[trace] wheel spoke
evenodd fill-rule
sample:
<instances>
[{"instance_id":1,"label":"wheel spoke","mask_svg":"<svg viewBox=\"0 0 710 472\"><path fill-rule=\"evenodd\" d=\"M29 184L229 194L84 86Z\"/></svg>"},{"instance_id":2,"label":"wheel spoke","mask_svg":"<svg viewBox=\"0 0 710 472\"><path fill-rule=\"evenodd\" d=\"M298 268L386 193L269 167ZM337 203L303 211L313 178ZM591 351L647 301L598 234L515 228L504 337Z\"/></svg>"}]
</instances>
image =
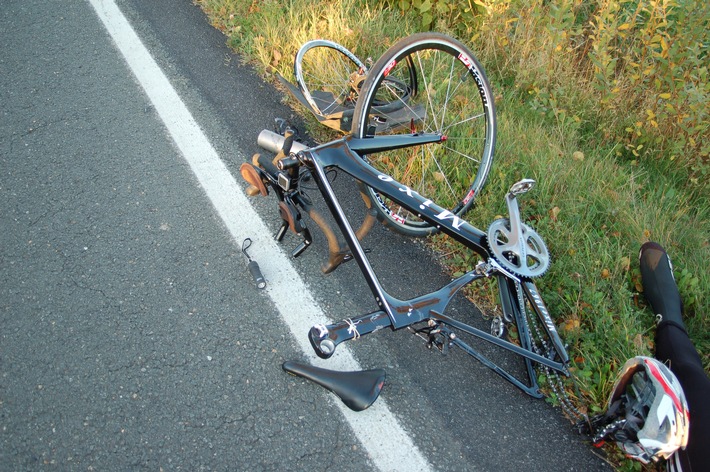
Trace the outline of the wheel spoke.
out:
<instances>
[{"instance_id":1,"label":"wheel spoke","mask_svg":"<svg viewBox=\"0 0 710 472\"><path fill-rule=\"evenodd\" d=\"M474 58L470 51L457 41L436 33L420 33L404 40L392 47L371 69L368 78L363 86L354 117L353 130L357 138L372 134L411 133L412 124L417 132L444 134L447 139L442 143L423 146L417 150L417 159L412 159L412 148L379 153L368 157L369 162L375 167L447 209L461 215L473 205L473 196L479 194L490 169L495 141L495 117L492 106L493 99L483 71L475 60L463 61L459 57ZM394 229L416 236L434 232L432 226L407 212L405 220L394 214L394 203L386 202L376 208L382 217L390 220Z\"/></svg>"}]
</instances>

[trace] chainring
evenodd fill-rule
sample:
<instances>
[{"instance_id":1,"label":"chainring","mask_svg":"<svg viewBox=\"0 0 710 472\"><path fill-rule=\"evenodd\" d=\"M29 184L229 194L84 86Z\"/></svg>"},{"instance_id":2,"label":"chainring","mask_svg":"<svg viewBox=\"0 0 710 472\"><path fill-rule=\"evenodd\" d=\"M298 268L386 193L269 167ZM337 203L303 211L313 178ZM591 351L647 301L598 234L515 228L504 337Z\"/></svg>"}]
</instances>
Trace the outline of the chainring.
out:
<instances>
[{"instance_id":1,"label":"chainring","mask_svg":"<svg viewBox=\"0 0 710 472\"><path fill-rule=\"evenodd\" d=\"M510 221L506 218L493 221L488 230L487 237L490 250L497 262L507 270L518 276L530 278L542 276L549 268L550 258L548 250L541 236L529 226L521 222L522 239L518 240L517 235L512 234Z\"/></svg>"}]
</instances>

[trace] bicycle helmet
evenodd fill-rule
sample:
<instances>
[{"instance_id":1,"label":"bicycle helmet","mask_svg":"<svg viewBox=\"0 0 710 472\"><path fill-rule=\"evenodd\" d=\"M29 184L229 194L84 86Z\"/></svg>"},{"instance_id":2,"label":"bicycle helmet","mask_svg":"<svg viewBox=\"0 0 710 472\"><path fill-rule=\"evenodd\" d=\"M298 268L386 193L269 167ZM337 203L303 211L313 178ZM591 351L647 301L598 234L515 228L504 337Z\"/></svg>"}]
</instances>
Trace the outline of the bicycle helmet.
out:
<instances>
[{"instance_id":1,"label":"bicycle helmet","mask_svg":"<svg viewBox=\"0 0 710 472\"><path fill-rule=\"evenodd\" d=\"M669 458L675 451L687 445L689 426L689 409L681 386L675 375L662 363L650 357L638 356L626 361L610 395L607 417L611 416L615 417L615 431L610 435L627 456L645 463Z\"/></svg>"}]
</instances>

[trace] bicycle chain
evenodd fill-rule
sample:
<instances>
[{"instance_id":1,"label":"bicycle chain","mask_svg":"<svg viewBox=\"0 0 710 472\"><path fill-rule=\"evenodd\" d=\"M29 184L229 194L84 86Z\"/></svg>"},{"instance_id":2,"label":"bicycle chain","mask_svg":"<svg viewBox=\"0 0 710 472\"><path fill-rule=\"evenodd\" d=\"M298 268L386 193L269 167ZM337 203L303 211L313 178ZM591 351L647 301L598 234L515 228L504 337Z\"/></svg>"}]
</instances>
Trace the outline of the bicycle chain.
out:
<instances>
[{"instance_id":1,"label":"bicycle chain","mask_svg":"<svg viewBox=\"0 0 710 472\"><path fill-rule=\"evenodd\" d=\"M553 392L560 401L560 405L562 409L568 417L576 419L582 419L586 420L587 416L579 411L575 406L565 388L561 377L558 372L552 370L546 366L542 366L543 371L548 382ZM540 329L539 325L533 317L528 315L528 311L525 307L525 302L520 283L515 283L516 291L523 322L528 333L531 333L530 329L530 325L532 325L538 338L542 344L542 350L537 344L534 336L530 336L533 352L540 355L546 356L551 351L548 344Z\"/></svg>"},{"instance_id":2,"label":"bicycle chain","mask_svg":"<svg viewBox=\"0 0 710 472\"><path fill-rule=\"evenodd\" d=\"M627 418L621 418L609 424L597 432L592 438L592 443L596 445L606 438L610 436L611 434L624 428L624 427L627 422Z\"/></svg>"}]
</instances>

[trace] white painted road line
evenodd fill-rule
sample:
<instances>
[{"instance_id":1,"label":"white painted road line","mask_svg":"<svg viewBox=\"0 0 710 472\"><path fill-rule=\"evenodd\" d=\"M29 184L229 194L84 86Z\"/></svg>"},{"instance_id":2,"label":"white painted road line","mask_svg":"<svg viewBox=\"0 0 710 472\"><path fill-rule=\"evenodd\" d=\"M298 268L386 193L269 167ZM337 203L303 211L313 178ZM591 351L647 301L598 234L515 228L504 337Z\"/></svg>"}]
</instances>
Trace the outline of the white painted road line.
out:
<instances>
[{"instance_id":1,"label":"white painted road line","mask_svg":"<svg viewBox=\"0 0 710 472\"><path fill-rule=\"evenodd\" d=\"M111 37L154 106L162 121L238 245L248 236L255 242L249 252L258 261L268 282L267 292L305 354L314 364L322 362L314 354L306 335L311 326L325 321L323 311L318 307L288 258L270 235L269 231L251 206L247 198L181 99L117 6L112 0L89 0ZM336 400L336 404L377 467L384 471L426 471L432 468L388 408L384 399L380 398L367 411L355 413ZM357 370L362 369L346 346L340 346L336 355L327 362L327 367L338 370Z\"/></svg>"}]
</instances>

